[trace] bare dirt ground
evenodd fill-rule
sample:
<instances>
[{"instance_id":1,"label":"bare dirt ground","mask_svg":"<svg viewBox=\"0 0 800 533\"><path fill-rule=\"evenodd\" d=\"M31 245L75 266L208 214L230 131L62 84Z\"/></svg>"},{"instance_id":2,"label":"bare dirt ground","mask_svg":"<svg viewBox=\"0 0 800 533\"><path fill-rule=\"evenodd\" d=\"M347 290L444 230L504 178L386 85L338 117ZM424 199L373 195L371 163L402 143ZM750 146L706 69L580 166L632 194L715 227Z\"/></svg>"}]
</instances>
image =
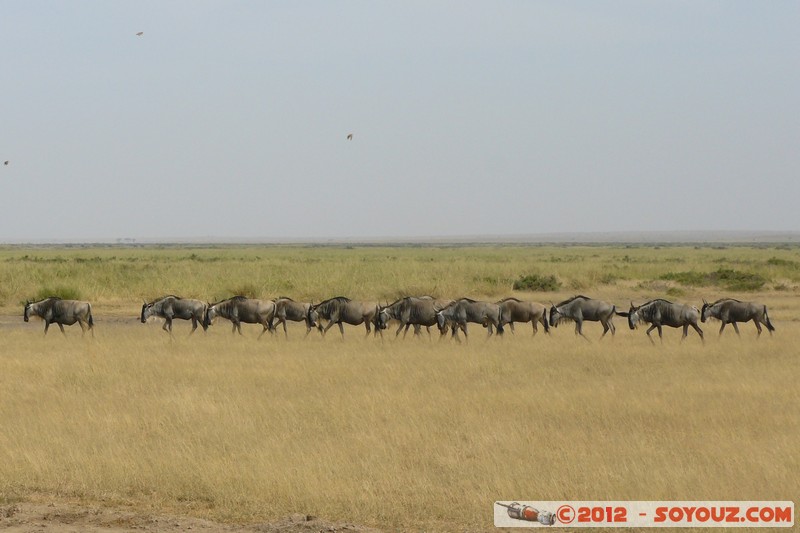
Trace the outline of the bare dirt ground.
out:
<instances>
[{"instance_id":1,"label":"bare dirt ground","mask_svg":"<svg viewBox=\"0 0 800 533\"><path fill-rule=\"evenodd\" d=\"M186 532L275 533L353 532L376 532L380 530L347 523L333 523L308 515L295 514L273 522L244 525L233 525L218 523L202 519L151 514L133 510L59 502L55 503L21 503L0 505L0 530L12 533L44 532L49 533L111 533L134 532Z\"/></svg>"}]
</instances>

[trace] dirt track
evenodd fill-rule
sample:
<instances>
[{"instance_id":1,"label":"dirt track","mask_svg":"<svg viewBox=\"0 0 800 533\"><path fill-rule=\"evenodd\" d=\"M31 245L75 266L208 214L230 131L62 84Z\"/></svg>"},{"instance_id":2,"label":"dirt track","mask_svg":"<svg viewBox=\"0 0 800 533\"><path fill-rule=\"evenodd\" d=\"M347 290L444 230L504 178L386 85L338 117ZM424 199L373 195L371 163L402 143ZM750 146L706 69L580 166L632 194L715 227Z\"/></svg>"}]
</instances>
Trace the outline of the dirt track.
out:
<instances>
[{"instance_id":1,"label":"dirt track","mask_svg":"<svg viewBox=\"0 0 800 533\"><path fill-rule=\"evenodd\" d=\"M295 514L274 522L262 523L240 526L217 523L201 519L148 514L131 510L63 503L36 504L31 503L0 505L0 530L15 533L29 532L70 533L172 532L185 531L248 533L254 532L265 533L358 532L374 532L378 530L346 523L334 523L321 520L307 515Z\"/></svg>"}]
</instances>

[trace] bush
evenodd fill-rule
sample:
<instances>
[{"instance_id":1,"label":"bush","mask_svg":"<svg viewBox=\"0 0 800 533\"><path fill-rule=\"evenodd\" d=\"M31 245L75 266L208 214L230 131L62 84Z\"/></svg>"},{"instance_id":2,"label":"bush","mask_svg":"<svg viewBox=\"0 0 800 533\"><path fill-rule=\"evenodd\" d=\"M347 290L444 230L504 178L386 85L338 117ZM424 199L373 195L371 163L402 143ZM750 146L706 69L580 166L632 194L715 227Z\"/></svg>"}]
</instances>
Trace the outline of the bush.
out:
<instances>
[{"instance_id":1,"label":"bush","mask_svg":"<svg viewBox=\"0 0 800 533\"><path fill-rule=\"evenodd\" d=\"M796 261L783 259L775 257L772 257L766 261L766 264L770 266L777 266L784 267L792 269L800 269L800 264Z\"/></svg>"},{"instance_id":2,"label":"bush","mask_svg":"<svg viewBox=\"0 0 800 533\"><path fill-rule=\"evenodd\" d=\"M753 291L762 288L768 279L759 274L748 272L743 272L724 268L720 268L715 271L707 273L693 271L670 273L662 275L659 279L674 281L684 285L695 286L704 286L709 285L720 286L728 290Z\"/></svg>"},{"instance_id":3,"label":"bush","mask_svg":"<svg viewBox=\"0 0 800 533\"><path fill-rule=\"evenodd\" d=\"M554 275L543 276L536 274L532 274L520 278L513 283L513 289L523 291L534 291L547 292L556 291L561 288L561 284Z\"/></svg>"},{"instance_id":4,"label":"bush","mask_svg":"<svg viewBox=\"0 0 800 533\"><path fill-rule=\"evenodd\" d=\"M63 286L49 287L45 286L37 292L34 301L42 300L51 297L58 297L65 300L81 300L82 298L80 291L76 288Z\"/></svg>"}]
</instances>

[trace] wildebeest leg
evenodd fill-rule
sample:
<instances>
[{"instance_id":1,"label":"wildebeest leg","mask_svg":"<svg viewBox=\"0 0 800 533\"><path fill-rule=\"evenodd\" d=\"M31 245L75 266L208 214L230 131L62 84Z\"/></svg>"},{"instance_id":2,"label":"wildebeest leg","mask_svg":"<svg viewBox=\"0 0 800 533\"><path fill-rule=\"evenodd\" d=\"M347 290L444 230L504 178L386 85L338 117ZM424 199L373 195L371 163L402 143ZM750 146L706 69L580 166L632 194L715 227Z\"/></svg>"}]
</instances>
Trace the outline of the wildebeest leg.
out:
<instances>
[{"instance_id":1,"label":"wildebeest leg","mask_svg":"<svg viewBox=\"0 0 800 533\"><path fill-rule=\"evenodd\" d=\"M65 336L66 336L65 331L62 323L57 323L60 329L62 334Z\"/></svg>"},{"instance_id":2,"label":"wildebeest leg","mask_svg":"<svg viewBox=\"0 0 800 533\"><path fill-rule=\"evenodd\" d=\"M191 335L196 331L197 327L197 321L196 317L192 316L191 318L192 322L192 330L191 330L189 335Z\"/></svg>"},{"instance_id":3,"label":"wildebeest leg","mask_svg":"<svg viewBox=\"0 0 800 533\"><path fill-rule=\"evenodd\" d=\"M762 330L761 326L758 320L759 319L754 319L754 323L756 324L757 330L758 332L757 337L760 337Z\"/></svg>"},{"instance_id":4,"label":"wildebeest leg","mask_svg":"<svg viewBox=\"0 0 800 533\"><path fill-rule=\"evenodd\" d=\"M280 318L282 325L284 333L286 339L288 339L288 335L287 326L286 322L287 322L285 318ZM306 336L310 330L310 328L308 328L307 332Z\"/></svg>"},{"instance_id":5,"label":"wildebeest leg","mask_svg":"<svg viewBox=\"0 0 800 533\"><path fill-rule=\"evenodd\" d=\"M165 316L165 320L162 326L162 329L166 332L167 332L171 334L171 322L169 318Z\"/></svg>"},{"instance_id":6,"label":"wildebeest leg","mask_svg":"<svg viewBox=\"0 0 800 533\"><path fill-rule=\"evenodd\" d=\"M721 327L720 327L718 336L721 337L722 334L724 329L725 329L726 323L724 322L722 322Z\"/></svg>"},{"instance_id":7,"label":"wildebeest leg","mask_svg":"<svg viewBox=\"0 0 800 533\"><path fill-rule=\"evenodd\" d=\"M738 326L736 322L732 322L731 324L733 327L738 337L739 336L740 338L740 334Z\"/></svg>"},{"instance_id":8,"label":"wildebeest leg","mask_svg":"<svg viewBox=\"0 0 800 533\"><path fill-rule=\"evenodd\" d=\"M401 322L399 326L396 331L396 337L398 337L400 333L404 326L406 327L406 332L408 328L408 324L404 324L401 320ZM405 335L404 333L404 337L405 339Z\"/></svg>"},{"instance_id":9,"label":"wildebeest leg","mask_svg":"<svg viewBox=\"0 0 800 533\"><path fill-rule=\"evenodd\" d=\"M343 339L344 333L343 324L340 320L340 322L338 322L338 326L340 331L340 333Z\"/></svg>"},{"instance_id":10,"label":"wildebeest leg","mask_svg":"<svg viewBox=\"0 0 800 533\"><path fill-rule=\"evenodd\" d=\"M238 331L239 334L243 336L240 325L240 322L236 321L232 321L232 334Z\"/></svg>"},{"instance_id":11,"label":"wildebeest leg","mask_svg":"<svg viewBox=\"0 0 800 533\"><path fill-rule=\"evenodd\" d=\"M263 328L261 333L259 334L258 339L260 339L263 335L265 333L269 330L271 334L272 332L272 331L269 326L269 323L265 322L263 322L261 323Z\"/></svg>"},{"instance_id":12,"label":"wildebeest leg","mask_svg":"<svg viewBox=\"0 0 800 533\"><path fill-rule=\"evenodd\" d=\"M652 344L654 344L654 342L651 336L651 331L657 327L655 325L651 325L646 331L647 336L651 343Z\"/></svg>"},{"instance_id":13,"label":"wildebeest leg","mask_svg":"<svg viewBox=\"0 0 800 533\"><path fill-rule=\"evenodd\" d=\"M687 337L688 333L688 328L689 324L687 323L688 324L684 324L682 328L683 332L681 339L681 343Z\"/></svg>"},{"instance_id":14,"label":"wildebeest leg","mask_svg":"<svg viewBox=\"0 0 800 533\"><path fill-rule=\"evenodd\" d=\"M582 329L582 320L576 320L575 334L580 336L584 338L587 342L591 342L590 339L583 334Z\"/></svg>"},{"instance_id":15,"label":"wildebeest leg","mask_svg":"<svg viewBox=\"0 0 800 533\"><path fill-rule=\"evenodd\" d=\"M603 327L603 332L601 335L600 339L601 341L610 329L610 327L608 323L604 321L601 322L601 323Z\"/></svg>"},{"instance_id":16,"label":"wildebeest leg","mask_svg":"<svg viewBox=\"0 0 800 533\"><path fill-rule=\"evenodd\" d=\"M704 336L703 332L700 328L696 323L691 323L691 325L699 335L704 345Z\"/></svg>"},{"instance_id":17,"label":"wildebeest leg","mask_svg":"<svg viewBox=\"0 0 800 533\"><path fill-rule=\"evenodd\" d=\"M331 319L327 325L321 330L323 335L324 336L331 327L337 323L335 321Z\"/></svg>"}]
</instances>

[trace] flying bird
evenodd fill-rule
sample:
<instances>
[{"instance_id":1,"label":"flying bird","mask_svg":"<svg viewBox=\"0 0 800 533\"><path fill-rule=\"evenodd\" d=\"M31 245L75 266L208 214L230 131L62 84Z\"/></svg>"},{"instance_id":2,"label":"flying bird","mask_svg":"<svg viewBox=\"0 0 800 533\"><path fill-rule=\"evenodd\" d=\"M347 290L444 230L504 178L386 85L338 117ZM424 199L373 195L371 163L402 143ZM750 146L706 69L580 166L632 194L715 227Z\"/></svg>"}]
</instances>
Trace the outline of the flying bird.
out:
<instances>
[{"instance_id":1,"label":"flying bird","mask_svg":"<svg viewBox=\"0 0 800 533\"><path fill-rule=\"evenodd\" d=\"M138 32L135 34L138 36L142 36L144 32L142 31Z\"/></svg>"},{"instance_id":2,"label":"flying bird","mask_svg":"<svg viewBox=\"0 0 800 533\"><path fill-rule=\"evenodd\" d=\"M9 161L7 159L5 162L4 160L4 165L7 166L9 165Z\"/></svg>"},{"instance_id":3,"label":"flying bird","mask_svg":"<svg viewBox=\"0 0 800 533\"><path fill-rule=\"evenodd\" d=\"M353 134L351 133L347 135L347 140L352 140L353 138Z\"/></svg>"}]
</instances>

